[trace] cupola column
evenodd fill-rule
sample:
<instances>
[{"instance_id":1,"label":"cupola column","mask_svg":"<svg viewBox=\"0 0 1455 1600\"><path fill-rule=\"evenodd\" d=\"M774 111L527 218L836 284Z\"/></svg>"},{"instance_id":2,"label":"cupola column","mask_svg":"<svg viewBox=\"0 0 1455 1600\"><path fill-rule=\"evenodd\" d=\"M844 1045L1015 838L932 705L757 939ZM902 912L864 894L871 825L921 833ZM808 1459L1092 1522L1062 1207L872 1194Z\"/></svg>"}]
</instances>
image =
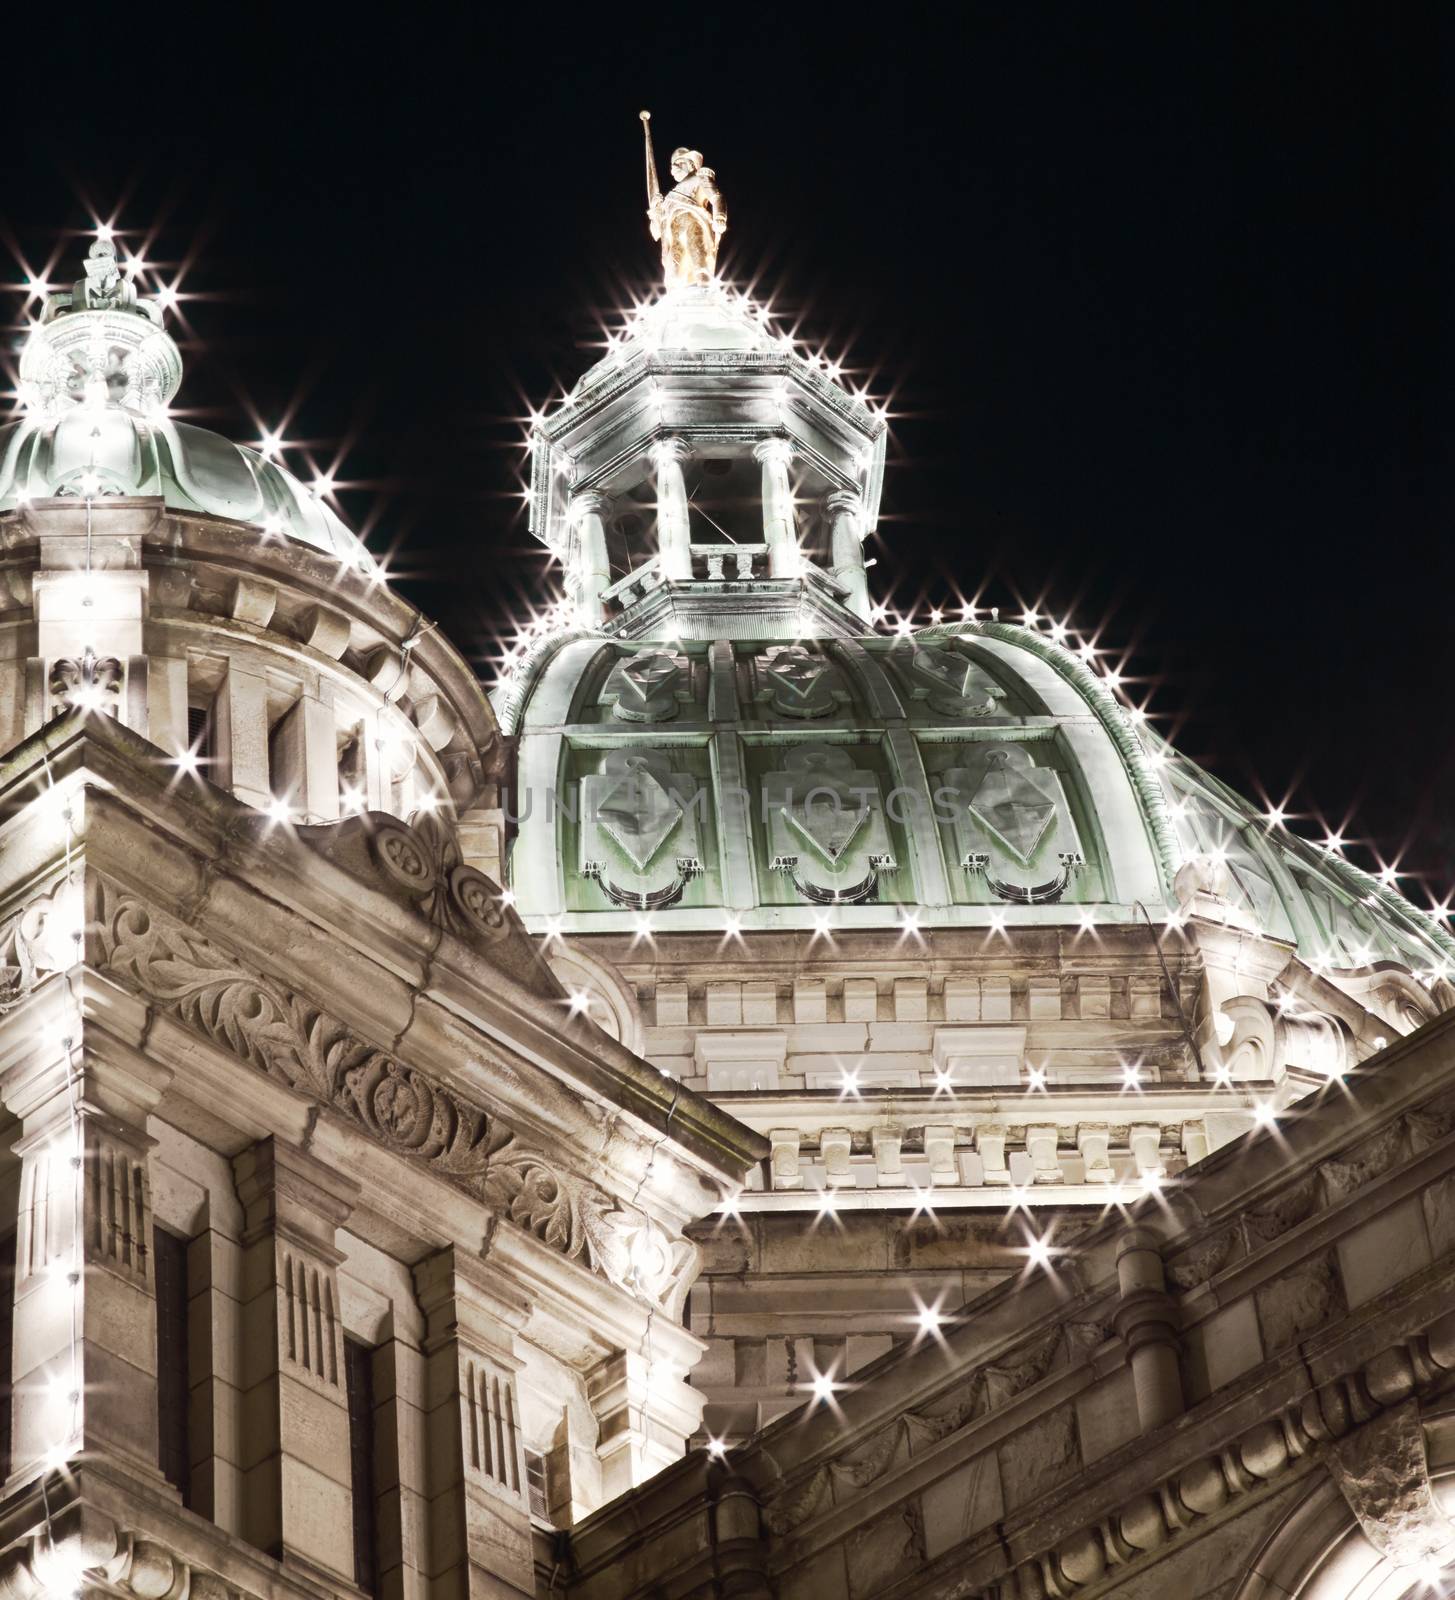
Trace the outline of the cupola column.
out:
<instances>
[{"instance_id":1,"label":"cupola column","mask_svg":"<svg viewBox=\"0 0 1455 1600\"><path fill-rule=\"evenodd\" d=\"M597 491L587 490L574 495L570 504L570 522L574 531L573 570L572 580L578 610L584 623L597 627L605 621L605 606L602 596L611 583L606 541L605 523L611 512L612 503L609 497Z\"/></svg>"},{"instance_id":2,"label":"cupola column","mask_svg":"<svg viewBox=\"0 0 1455 1600\"><path fill-rule=\"evenodd\" d=\"M754 457L762 464L762 494L765 540L767 545L769 577L794 579L800 575L801 565L788 467L793 455L793 445L785 437L772 437L760 441L754 448Z\"/></svg>"},{"instance_id":3,"label":"cupola column","mask_svg":"<svg viewBox=\"0 0 1455 1600\"><path fill-rule=\"evenodd\" d=\"M672 437L658 441L651 452L656 469L658 546L661 575L667 580L688 581L692 575L688 501L682 464L691 454L690 445L680 438Z\"/></svg>"},{"instance_id":4,"label":"cupola column","mask_svg":"<svg viewBox=\"0 0 1455 1600\"><path fill-rule=\"evenodd\" d=\"M857 616L868 621L870 612L867 578L862 548L862 501L858 491L841 489L830 493L823 502L831 533L831 560L833 577L845 587L845 604Z\"/></svg>"}]
</instances>

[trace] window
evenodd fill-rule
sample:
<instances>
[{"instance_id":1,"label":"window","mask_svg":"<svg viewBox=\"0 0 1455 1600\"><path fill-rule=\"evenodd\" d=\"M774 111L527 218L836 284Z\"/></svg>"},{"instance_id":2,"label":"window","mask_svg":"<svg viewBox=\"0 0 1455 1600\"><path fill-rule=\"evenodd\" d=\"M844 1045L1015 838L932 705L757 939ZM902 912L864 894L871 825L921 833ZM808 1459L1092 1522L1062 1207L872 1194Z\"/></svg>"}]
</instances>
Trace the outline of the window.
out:
<instances>
[{"instance_id":1,"label":"window","mask_svg":"<svg viewBox=\"0 0 1455 1600\"><path fill-rule=\"evenodd\" d=\"M526 1447L525 1456L529 1511L533 1517L546 1522L550 1522L550 1514L546 1458L543 1454Z\"/></svg>"},{"instance_id":2,"label":"window","mask_svg":"<svg viewBox=\"0 0 1455 1600\"><path fill-rule=\"evenodd\" d=\"M361 1343L345 1338L345 1369L350 1448L355 1581L369 1595L379 1596L380 1590L374 1471L375 1437L373 1383L373 1349Z\"/></svg>"},{"instance_id":3,"label":"window","mask_svg":"<svg viewBox=\"0 0 1455 1600\"><path fill-rule=\"evenodd\" d=\"M188 1318L189 1302L187 1260L188 1241L156 1225L153 1230L153 1263L155 1283L159 1465L165 1477L181 1493L184 1505L191 1504L188 1405L190 1389L188 1361Z\"/></svg>"},{"instance_id":4,"label":"window","mask_svg":"<svg viewBox=\"0 0 1455 1600\"><path fill-rule=\"evenodd\" d=\"M199 704L189 704L187 715L187 732L188 746L195 756L204 775L209 773L215 757L215 720L211 703Z\"/></svg>"}]
</instances>

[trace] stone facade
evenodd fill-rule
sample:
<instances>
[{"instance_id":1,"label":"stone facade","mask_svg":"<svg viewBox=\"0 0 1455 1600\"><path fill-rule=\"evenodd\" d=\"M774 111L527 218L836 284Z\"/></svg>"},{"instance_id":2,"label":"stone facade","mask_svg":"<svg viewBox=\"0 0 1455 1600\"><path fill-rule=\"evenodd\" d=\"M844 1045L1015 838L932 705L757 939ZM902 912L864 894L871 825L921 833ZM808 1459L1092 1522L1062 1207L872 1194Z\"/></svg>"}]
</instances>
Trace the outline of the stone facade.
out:
<instances>
[{"instance_id":1,"label":"stone facade","mask_svg":"<svg viewBox=\"0 0 1455 1600\"><path fill-rule=\"evenodd\" d=\"M1442 1594L1421 1579L1455 1554L1455 1091L1451 1091L1455 1020L1447 1016L1291 1108L1277 1126L1219 1149L1164 1193L1083 1221L1079 1236L1033 1258L966 1310L721 1458L700 1452L572 1530L569 1594L611 1600L640 1596L772 1596L782 1600L1022 1600L1105 1595L1223 1600Z\"/></svg>"},{"instance_id":2,"label":"stone facade","mask_svg":"<svg viewBox=\"0 0 1455 1600\"><path fill-rule=\"evenodd\" d=\"M1450 1559L1455 1383L1451 937L1384 884L1290 836L1151 735L1061 633L982 618L908 635L877 632L862 545L878 514L885 420L716 286L669 293L535 430L532 526L566 567L571 623L524 655L491 703L456 650L398 596L338 517L271 460L170 418L181 355L98 243L83 283L51 300L21 364L28 411L0 436L0 1109L0 1332L10 1357L0 1445L0 1600L568 1596L589 1600L1065 1600L1109 1594L1201 1600L1396 1600Z\"/></svg>"}]
</instances>

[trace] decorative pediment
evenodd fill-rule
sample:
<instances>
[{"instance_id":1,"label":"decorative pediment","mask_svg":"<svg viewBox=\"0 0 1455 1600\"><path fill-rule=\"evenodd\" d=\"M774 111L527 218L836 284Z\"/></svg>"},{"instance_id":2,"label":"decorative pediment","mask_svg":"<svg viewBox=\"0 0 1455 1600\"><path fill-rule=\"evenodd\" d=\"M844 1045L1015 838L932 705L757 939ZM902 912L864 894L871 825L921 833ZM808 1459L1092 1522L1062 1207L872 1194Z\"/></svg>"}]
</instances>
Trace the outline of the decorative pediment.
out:
<instances>
[{"instance_id":1,"label":"decorative pediment","mask_svg":"<svg viewBox=\"0 0 1455 1600\"><path fill-rule=\"evenodd\" d=\"M367 1041L311 1000L262 975L132 895L96 877L90 957L101 970L254 1070L343 1115L383 1146L472 1196L567 1259L578 1260L626 1291L674 1313L695 1269L695 1246L672 1237L653 1220L570 1171L486 1107Z\"/></svg>"}]
</instances>

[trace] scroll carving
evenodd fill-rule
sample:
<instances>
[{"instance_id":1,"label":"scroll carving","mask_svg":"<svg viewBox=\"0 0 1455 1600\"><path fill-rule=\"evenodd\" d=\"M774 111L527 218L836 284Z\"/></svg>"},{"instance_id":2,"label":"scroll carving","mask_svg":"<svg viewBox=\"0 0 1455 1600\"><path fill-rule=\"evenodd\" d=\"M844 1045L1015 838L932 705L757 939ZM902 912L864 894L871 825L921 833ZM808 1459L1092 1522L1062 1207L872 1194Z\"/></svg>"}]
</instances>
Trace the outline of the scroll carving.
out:
<instances>
[{"instance_id":1,"label":"scroll carving","mask_svg":"<svg viewBox=\"0 0 1455 1600\"><path fill-rule=\"evenodd\" d=\"M98 915L94 930L97 965L152 1000L190 1028L276 1081L342 1113L387 1148L416 1161L478 1199L568 1259L579 1259L618 1286L672 1312L692 1279L697 1250L585 1181L563 1174L500 1119L402 1061L362 1040L336 1019L279 983L236 964L227 954L155 913L137 899L98 879Z\"/></svg>"}]
</instances>

